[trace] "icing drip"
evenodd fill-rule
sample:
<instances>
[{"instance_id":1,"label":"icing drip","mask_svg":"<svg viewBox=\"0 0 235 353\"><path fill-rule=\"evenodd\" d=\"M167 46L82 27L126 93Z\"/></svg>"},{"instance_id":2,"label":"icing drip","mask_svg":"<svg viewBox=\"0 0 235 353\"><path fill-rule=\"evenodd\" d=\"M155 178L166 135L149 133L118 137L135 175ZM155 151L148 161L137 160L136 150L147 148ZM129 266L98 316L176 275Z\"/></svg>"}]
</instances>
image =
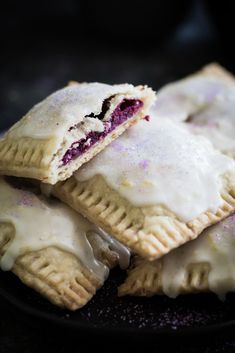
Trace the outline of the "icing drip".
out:
<instances>
[{"instance_id":1,"label":"icing drip","mask_svg":"<svg viewBox=\"0 0 235 353\"><path fill-rule=\"evenodd\" d=\"M117 253L120 259L120 264L127 263L127 253L122 245L117 242L113 243L110 237L87 220L60 202L53 200L46 200L40 196L40 198L32 193L24 190L15 189L2 179L0 179L0 222L8 222L14 226L15 230L15 234L8 247L5 253L0 260L0 265L3 270L10 270L14 264L17 257L27 252L42 249L51 246L55 246L69 252L73 253L88 269L96 274L96 276L103 280L107 277L109 270L104 264L96 260L91 246L86 236L89 232L93 232L106 239L111 244L111 248Z\"/></svg>"},{"instance_id":2,"label":"icing drip","mask_svg":"<svg viewBox=\"0 0 235 353\"><path fill-rule=\"evenodd\" d=\"M185 79L175 83L167 85L163 89L159 91L158 98L153 108L154 113L160 118L170 118L179 121L185 121L189 122L188 126L191 131L196 134L201 134L210 139L214 146L224 152L228 153L235 148L235 85L231 82L214 77L208 76L197 76L191 78Z\"/></svg>"},{"instance_id":3,"label":"icing drip","mask_svg":"<svg viewBox=\"0 0 235 353\"><path fill-rule=\"evenodd\" d=\"M105 232L102 229L98 228L99 230L99 234L103 239L104 241L108 243L111 250L115 252L118 256L119 261L119 265L121 269L125 269L129 267L130 262L130 258L131 254L129 249L125 246L119 242L115 239L110 236Z\"/></svg>"},{"instance_id":4,"label":"icing drip","mask_svg":"<svg viewBox=\"0 0 235 353\"><path fill-rule=\"evenodd\" d=\"M143 121L127 130L122 136L89 162L83 166L74 174L78 181L88 180L97 175L103 176L110 187L114 189L135 206L146 206L163 205L175 213L181 219L187 222L194 219L207 210L216 211L222 203L220 192L222 188L222 177L225 172L234 171L235 165L234 161L213 149L209 141L202 137L189 133L183 125L166 119L160 121L157 116L152 116L149 122Z\"/></svg>"},{"instance_id":5,"label":"icing drip","mask_svg":"<svg viewBox=\"0 0 235 353\"><path fill-rule=\"evenodd\" d=\"M235 291L235 263L234 259L235 241L235 215L229 217L225 220L209 228L205 231L195 240L191 241L184 245L174 250L170 253L163 257L162 274L162 278L163 292L170 297L175 297L180 294L182 284L186 278L187 269L190 264L205 263L209 264L210 269L208 281L209 289L217 294L221 298L223 299L225 294L230 291Z\"/></svg>"}]
</instances>

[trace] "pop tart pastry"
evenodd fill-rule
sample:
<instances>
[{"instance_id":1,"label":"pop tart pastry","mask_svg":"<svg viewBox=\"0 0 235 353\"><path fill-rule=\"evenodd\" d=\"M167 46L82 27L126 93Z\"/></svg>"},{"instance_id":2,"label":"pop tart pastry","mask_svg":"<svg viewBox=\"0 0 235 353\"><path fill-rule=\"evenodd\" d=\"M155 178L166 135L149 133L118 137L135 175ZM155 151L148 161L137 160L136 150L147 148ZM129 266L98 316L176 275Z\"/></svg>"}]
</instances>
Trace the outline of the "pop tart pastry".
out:
<instances>
[{"instance_id":1,"label":"pop tart pastry","mask_svg":"<svg viewBox=\"0 0 235 353\"><path fill-rule=\"evenodd\" d=\"M54 304L62 308L66 308L70 310L75 310L85 305L102 285L107 277L110 269L119 263L124 267L128 267L129 257L129 251L123 246L78 214L65 205L56 200L48 200L29 191L17 188L2 178L0 182L0 268L5 271L13 271L21 281L38 292Z\"/></svg>"},{"instance_id":2,"label":"pop tart pastry","mask_svg":"<svg viewBox=\"0 0 235 353\"><path fill-rule=\"evenodd\" d=\"M101 153L79 169L71 178L54 186L53 194L63 201L111 234L118 240L129 247L132 251L149 260L153 260L162 256L171 250L195 238L208 226L226 217L235 210L235 162L230 158L215 150L209 140L190 133L183 124L168 119L158 119L158 115L152 115L149 121L142 121L129 129Z\"/></svg>"},{"instance_id":3,"label":"pop tart pastry","mask_svg":"<svg viewBox=\"0 0 235 353\"><path fill-rule=\"evenodd\" d=\"M181 294L206 292L210 291L215 293L223 300L227 292L235 292L235 259L234 255L235 249L235 215L233 215L207 229L196 239L174 250L170 253L158 260L153 262L147 262L139 258L135 262L124 284L119 287L119 295L154 296L152 295L163 294L173 298Z\"/></svg>"},{"instance_id":4,"label":"pop tart pastry","mask_svg":"<svg viewBox=\"0 0 235 353\"><path fill-rule=\"evenodd\" d=\"M200 134L210 139L215 148L235 158L235 80L233 75L217 64L211 64L206 66L199 72L179 81L167 85L160 90L158 94L158 99L153 107L153 111L160 119L169 118L174 120L186 122L189 129L195 134Z\"/></svg>"},{"instance_id":5,"label":"pop tart pastry","mask_svg":"<svg viewBox=\"0 0 235 353\"><path fill-rule=\"evenodd\" d=\"M150 106L155 99L155 95L151 89L144 86L135 87L129 84L115 85L110 85L98 83L83 83L68 86L54 93L31 109L25 116L10 129L0 141L0 174L11 175L38 179L50 184L54 184L71 176L73 172L99 152L122 133L128 127L139 119L144 117L148 114Z\"/></svg>"}]
</instances>

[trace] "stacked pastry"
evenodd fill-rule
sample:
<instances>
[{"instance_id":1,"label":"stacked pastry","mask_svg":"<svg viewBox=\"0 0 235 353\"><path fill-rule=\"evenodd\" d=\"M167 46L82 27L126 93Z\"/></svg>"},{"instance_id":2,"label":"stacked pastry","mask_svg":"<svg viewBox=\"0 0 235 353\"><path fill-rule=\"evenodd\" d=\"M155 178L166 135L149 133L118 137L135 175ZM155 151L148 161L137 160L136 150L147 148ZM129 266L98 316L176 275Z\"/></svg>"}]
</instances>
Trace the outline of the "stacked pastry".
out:
<instances>
[{"instance_id":1,"label":"stacked pastry","mask_svg":"<svg viewBox=\"0 0 235 353\"><path fill-rule=\"evenodd\" d=\"M91 298L104 282L110 269L119 263L122 268L128 267L130 252L134 257L126 281L119 289L119 295L144 295L165 294L173 297L181 293L210 290L222 295L235 289L235 269L233 257L234 240L235 184L235 140L234 136L235 86L232 76L213 64L192 77L161 89L155 104L155 95L151 89L144 86L92 84L74 84L55 93L37 105L7 132L0 141L0 211L0 265L3 270L12 270L22 281L42 294L55 304L73 310L80 308Z\"/></svg>"}]
</instances>

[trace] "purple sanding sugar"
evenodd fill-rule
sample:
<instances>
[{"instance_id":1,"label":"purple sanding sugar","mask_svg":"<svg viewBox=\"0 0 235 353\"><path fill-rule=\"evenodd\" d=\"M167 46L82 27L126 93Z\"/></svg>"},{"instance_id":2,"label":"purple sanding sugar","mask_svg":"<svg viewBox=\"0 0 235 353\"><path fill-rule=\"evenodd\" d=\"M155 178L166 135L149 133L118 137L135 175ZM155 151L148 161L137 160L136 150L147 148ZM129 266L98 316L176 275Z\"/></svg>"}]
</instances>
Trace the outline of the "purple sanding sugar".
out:
<instances>
[{"instance_id":1,"label":"purple sanding sugar","mask_svg":"<svg viewBox=\"0 0 235 353\"><path fill-rule=\"evenodd\" d=\"M33 207L34 203L34 195L31 194L31 193L24 191L22 191L22 194L20 199L18 200L17 205L20 205L29 207Z\"/></svg>"},{"instance_id":2,"label":"purple sanding sugar","mask_svg":"<svg viewBox=\"0 0 235 353\"><path fill-rule=\"evenodd\" d=\"M228 218L230 219L230 220L235 222L235 214L234 214Z\"/></svg>"},{"instance_id":3,"label":"purple sanding sugar","mask_svg":"<svg viewBox=\"0 0 235 353\"><path fill-rule=\"evenodd\" d=\"M85 138L78 141L74 142L64 155L62 159L62 165L65 165L85 152L92 146L97 142L103 139L109 133L114 130L114 129L125 121L133 116L143 106L143 102L139 100L135 99L124 99L116 108L112 113L111 118L109 122L104 122L104 132L97 132L91 131Z\"/></svg>"},{"instance_id":4,"label":"purple sanding sugar","mask_svg":"<svg viewBox=\"0 0 235 353\"><path fill-rule=\"evenodd\" d=\"M121 152L125 152L127 150L126 146L119 142L119 140L117 140L113 142L112 145L111 145L114 150L121 153Z\"/></svg>"},{"instance_id":5,"label":"purple sanding sugar","mask_svg":"<svg viewBox=\"0 0 235 353\"><path fill-rule=\"evenodd\" d=\"M139 166L145 170L147 170L147 169L149 165L149 161L147 160L143 160L139 162Z\"/></svg>"}]
</instances>

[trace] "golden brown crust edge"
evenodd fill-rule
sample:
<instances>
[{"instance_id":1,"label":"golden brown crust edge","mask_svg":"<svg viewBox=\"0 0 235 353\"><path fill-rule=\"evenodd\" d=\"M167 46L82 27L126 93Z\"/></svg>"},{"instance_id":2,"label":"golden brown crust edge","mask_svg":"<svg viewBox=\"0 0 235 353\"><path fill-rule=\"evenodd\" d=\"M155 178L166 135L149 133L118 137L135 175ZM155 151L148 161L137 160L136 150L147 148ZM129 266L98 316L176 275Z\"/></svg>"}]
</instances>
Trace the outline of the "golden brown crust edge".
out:
<instances>
[{"instance_id":1,"label":"golden brown crust edge","mask_svg":"<svg viewBox=\"0 0 235 353\"><path fill-rule=\"evenodd\" d=\"M201 74L206 76L210 75L229 81L234 84L235 82L235 76L230 72L219 64L220 63L213 62L215 63L211 63L205 66L198 72L195 74Z\"/></svg>"},{"instance_id":2,"label":"golden brown crust edge","mask_svg":"<svg viewBox=\"0 0 235 353\"><path fill-rule=\"evenodd\" d=\"M119 286L118 291L118 295L121 296L129 295L134 296L141 296L150 297L155 295L159 295L166 294L163 292L162 277L162 258L154 262L148 262L138 258L138 262L134 264L132 268L128 272L128 276L123 284ZM206 262L201 263L194 263L190 264L186 270L184 279L181 285L180 292L179 294L183 294L205 292L209 291L208 279L210 271L210 264Z\"/></svg>"},{"instance_id":3,"label":"golden brown crust edge","mask_svg":"<svg viewBox=\"0 0 235 353\"><path fill-rule=\"evenodd\" d=\"M21 177L33 178L53 185L60 180L64 180L70 177L73 172L100 152L109 144L126 130L130 126L135 123L140 119L143 118L143 114L138 114L134 117L129 119L109 134L100 142L91 147L88 151L64 167L59 168L53 164L52 152L54 149L55 143L55 139L41 140L43 139L21 138L17 140L7 138L0 139L0 174Z\"/></svg>"},{"instance_id":4,"label":"golden brown crust edge","mask_svg":"<svg viewBox=\"0 0 235 353\"><path fill-rule=\"evenodd\" d=\"M72 254L59 249L55 247L48 247L48 248L36 251L29 252L17 258L12 271L22 282L39 293L53 304L65 309L72 310L76 310L84 306L91 299L98 289L102 286L103 282L92 273ZM0 256L3 255L14 234L14 230L11 224L5 223L0 223ZM117 263L117 257L106 247L100 247L96 254L98 258L110 268L114 267ZM93 239L94 243L99 239Z\"/></svg>"},{"instance_id":5,"label":"golden brown crust edge","mask_svg":"<svg viewBox=\"0 0 235 353\"><path fill-rule=\"evenodd\" d=\"M65 308L71 310L76 310L82 307L90 300L102 283L93 275L71 254L66 253L56 248L50 248L28 253L22 256L17 259L12 271L18 276L23 283L32 288L46 298L52 303L62 308Z\"/></svg>"},{"instance_id":6,"label":"golden brown crust edge","mask_svg":"<svg viewBox=\"0 0 235 353\"><path fill-rule=\"evenodd\" d=\"M235 189L224 180L225 187L222 194L223 204L216 213L210 212L206 212L193 221L188 223L182 222L171 212L163 207L134 207L130 203L109 187L101 176L97 176L88 181L79 182L73 177L63 182L56 184L52 191L54 195L77 211L81 213L91 221L98 225L128 247L135 253L150 261L159 258L173 249L195 238L207 227L223 219L235 211Z\"/></svg>"}]
</instances>

